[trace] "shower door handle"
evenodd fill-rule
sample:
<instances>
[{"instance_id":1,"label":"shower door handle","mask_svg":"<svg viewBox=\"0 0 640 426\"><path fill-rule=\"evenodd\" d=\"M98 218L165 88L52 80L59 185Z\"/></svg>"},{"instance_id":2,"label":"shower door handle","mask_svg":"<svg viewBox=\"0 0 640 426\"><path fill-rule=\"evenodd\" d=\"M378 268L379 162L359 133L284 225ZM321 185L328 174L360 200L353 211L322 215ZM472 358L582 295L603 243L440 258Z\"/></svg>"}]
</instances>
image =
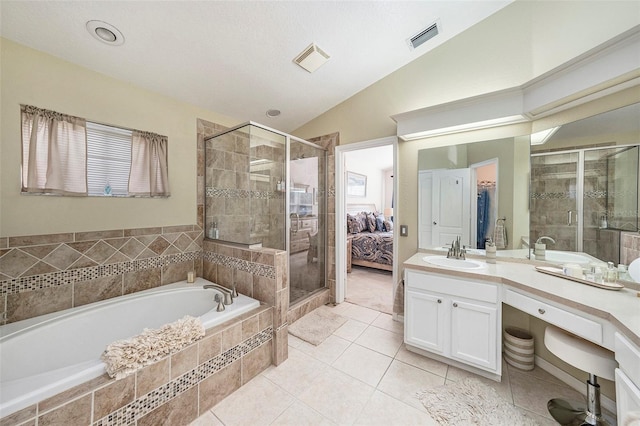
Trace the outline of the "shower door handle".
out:
<instances>
[{"instance_id":1,"label":"shower door handle","mask_svg":"<svg viewBox=\"0 0 640 426\"><path fill-rule=\"evenodd\" d=\"M570 226L572 225L572 210L568 210L568 216L567 225Z\"/></svg>"}]
</instances>

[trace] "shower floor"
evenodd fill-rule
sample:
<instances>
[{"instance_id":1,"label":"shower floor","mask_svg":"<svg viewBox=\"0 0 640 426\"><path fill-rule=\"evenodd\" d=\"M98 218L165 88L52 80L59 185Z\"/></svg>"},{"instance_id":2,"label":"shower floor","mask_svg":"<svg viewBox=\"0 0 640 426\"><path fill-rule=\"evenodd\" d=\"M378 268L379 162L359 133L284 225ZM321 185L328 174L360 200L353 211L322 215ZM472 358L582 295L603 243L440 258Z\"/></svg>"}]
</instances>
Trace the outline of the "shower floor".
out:
<instances>
[{"instance_id":1,"label":"shower floor","mask_svg":"<svg viewBox=\"0 0 640 426\"><path fill-rule=\"evenodd\" d=\"M324 287L324 277L319 268L321 264L317 261L311 262L307 262L307 250L290 256L290 305L306 297L310 294L319 289Z\"/></svg>"}]
</instances>

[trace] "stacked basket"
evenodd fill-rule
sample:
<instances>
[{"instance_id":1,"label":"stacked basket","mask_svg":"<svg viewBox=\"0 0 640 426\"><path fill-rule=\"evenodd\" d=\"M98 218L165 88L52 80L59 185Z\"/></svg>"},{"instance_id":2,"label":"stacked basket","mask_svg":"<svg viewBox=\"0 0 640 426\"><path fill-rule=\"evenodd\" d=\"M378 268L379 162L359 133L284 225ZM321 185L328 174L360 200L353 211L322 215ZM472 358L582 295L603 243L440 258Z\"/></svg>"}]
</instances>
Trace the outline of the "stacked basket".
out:
<instances>
[{"instance_id":1,"label":"stacked basket","mask_svg":"<svg viewBox=\"0 0 640 426\"><path fill-rule=\"evenodd\" d=\"M530 333L525 330L513 327L509 327L504 330L504 347L505 361L509 364L519 369L527 371L534 369L534 340Z\"/></svg>"}]
</instances>

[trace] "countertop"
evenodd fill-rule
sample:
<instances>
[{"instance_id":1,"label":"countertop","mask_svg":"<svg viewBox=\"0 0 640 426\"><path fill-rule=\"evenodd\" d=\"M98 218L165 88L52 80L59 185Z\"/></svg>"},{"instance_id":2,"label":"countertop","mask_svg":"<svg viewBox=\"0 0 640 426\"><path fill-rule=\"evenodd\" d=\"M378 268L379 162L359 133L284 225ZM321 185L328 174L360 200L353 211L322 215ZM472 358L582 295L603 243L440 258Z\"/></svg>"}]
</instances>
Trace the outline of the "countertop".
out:
<instances>
[{"instance_id":1,"label":"countertop","mask_svg":"<svg viewBox=\"0 0 640 426\"><path fill-rule=\"evenodd\" d=\"M639 290L627 288L617 291L602 289L538 272L535 268L538 264L503 260L499 259L496 264L486 264L482 269L467 270L436 266L425 261L421 258L434 254L418 252L402 264L405 268L446 275L479 280L505 285L525 291L535 297L542 298L605 320L611 323L615 328L638 346L640 346L640 303ZM483 258L472 258L476 260L485 263Z\"/></svg>"}]
</instances>

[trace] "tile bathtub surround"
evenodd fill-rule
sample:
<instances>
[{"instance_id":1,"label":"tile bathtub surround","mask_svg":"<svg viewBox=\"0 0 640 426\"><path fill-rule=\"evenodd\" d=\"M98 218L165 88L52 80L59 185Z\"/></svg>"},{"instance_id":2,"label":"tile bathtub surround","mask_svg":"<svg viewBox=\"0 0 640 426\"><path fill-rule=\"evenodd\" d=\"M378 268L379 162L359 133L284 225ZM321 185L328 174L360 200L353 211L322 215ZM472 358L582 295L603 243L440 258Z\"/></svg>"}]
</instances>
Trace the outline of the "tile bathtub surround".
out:
<instances>
[{"instance_id":1,"label":"tile bathtub surround","mask_svg":"<svg viewBox=\"0 0 640 426\"><path fill-rule=\"evenodd\" d=\"M219 241L205 240L203 244L203 278L215 282L228 288L236 287L237 291L274 307L273 318L273 361L277 365L286 360L287 334L281 331L288 327L287 316L289 305L289 287L287 270L288 264L287 252L268 248L250 249Z\"/></svg>"},{"instance_id":2,"label":"tile bathtub surround","mask_svg":"<svg viewBox=\"0 0 640 426\"><path fill-rule=\"evenodd\" d=\"M167 419L181 419L175 423L190 422L266 369L272 362L272 307L262 306L226 323L209 329L204 338L182 350L153 364L122 380L114 380L105 375L35 404L0 420L0 425L33 424L37 418L38 424L91 424L95 425L158 424ZM226 348L222 344L227 333L233 333L235 329L254 332L240 335L241 339Z\"/></svg>"},{"instance_id":3,"label":"tile bathtub surround","mask_svg":"<svg viewBox=\"0 0 640 426\"><path fill-rule=\"evenodd\" d=\"M187 272L200 269L203 233L196 225L174 226L12 237L3 237L6 247L0 250L0 293L2 306L3 322L12 322L32 317L184 280Z\"/></svg>"}]
</instances>

